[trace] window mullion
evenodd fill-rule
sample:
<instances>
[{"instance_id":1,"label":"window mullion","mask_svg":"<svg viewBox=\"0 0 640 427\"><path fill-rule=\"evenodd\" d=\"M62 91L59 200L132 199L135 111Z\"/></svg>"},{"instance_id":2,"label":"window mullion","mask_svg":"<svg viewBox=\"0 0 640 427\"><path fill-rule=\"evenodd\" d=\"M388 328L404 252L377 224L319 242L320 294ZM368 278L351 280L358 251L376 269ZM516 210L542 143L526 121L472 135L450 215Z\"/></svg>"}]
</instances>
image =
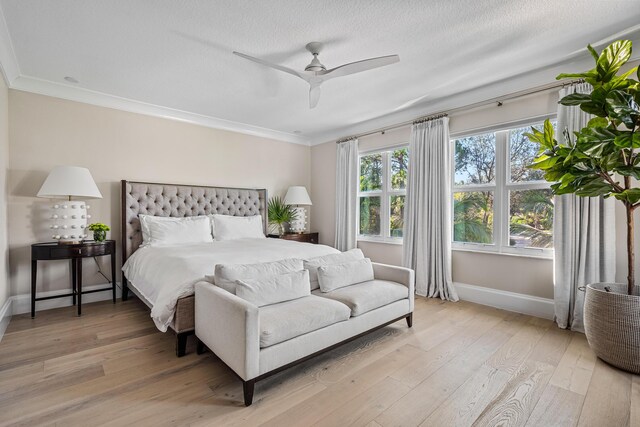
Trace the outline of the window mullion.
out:
<instances>
[{"instance_id":1,"label":"window mullion","mask_svg":"<svg viewBox=\"0 0 640 427\"><path fill-rule=\"evenodd\" d=\"M381 236L386 238L390 236L390 217L389 213L390 209L389 192L391 177L389 156L390 152L386 151L382 153L383 165L383 187L381 197L382 197L381 204Z\"/></svg>"},{"instance_id":2,"label":"window mullion","mask_svg":"<svg viewBox=\"0 0 640 427\"><path fill-rule=\"evenodd\" d=\"M496 188L494 208L494 224L495 242L497 247L501 248L508 245L508 238L509 234L508 225L508 211L509 205L508 190L506 186L508 157L508 131L496 132Z\"/></svg>"}]
</instances>

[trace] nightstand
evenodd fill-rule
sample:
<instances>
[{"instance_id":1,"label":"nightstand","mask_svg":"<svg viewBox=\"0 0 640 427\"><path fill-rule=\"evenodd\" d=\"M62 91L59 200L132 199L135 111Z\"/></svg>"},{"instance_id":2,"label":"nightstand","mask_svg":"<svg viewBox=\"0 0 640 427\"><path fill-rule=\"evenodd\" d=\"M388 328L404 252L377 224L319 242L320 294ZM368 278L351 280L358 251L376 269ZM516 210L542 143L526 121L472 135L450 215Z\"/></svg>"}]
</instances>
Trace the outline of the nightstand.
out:
<instances>
[{"instance_id":1,"label":"nightstand","mask_svg":"<svg viewBox=\"0 0 640 427\"><path fill-rule=\"evenodd\" d=\"M116 272L116 246L114 240L106 240L102 242L88 241L77 244L60 244L56 242L38 243L31 246L32 269L31 282L31 318L35 317L35 305L37 301L66 297L72 296L73 305L76 305L77 299L77 315L81 315L82 294L104 291L112 291L113 302L116 303L116 286L115 282ZM43 297L37 298L36 293L37 265L38 261L49 261L51 260L70 260L72 277L71 278L71 293L60 295ZM107 287L88 291L82 291L82 258L110 255L111 259L111 270L112 276L111 287Z\"/></svg>"},{"instance_id":2,"label":"nightstand","mask_svg":"<svg viewBox=\"0 0 640 427\"><path fill-rule=\"evenodd\" d=\"M319 233L315 232L316 233L287 233L283 235L270 234L266 237L274 238L278 238L288 240L292 240L300 242L304 242L318 244L318 237Z\"/></svg>"}]
</instances>

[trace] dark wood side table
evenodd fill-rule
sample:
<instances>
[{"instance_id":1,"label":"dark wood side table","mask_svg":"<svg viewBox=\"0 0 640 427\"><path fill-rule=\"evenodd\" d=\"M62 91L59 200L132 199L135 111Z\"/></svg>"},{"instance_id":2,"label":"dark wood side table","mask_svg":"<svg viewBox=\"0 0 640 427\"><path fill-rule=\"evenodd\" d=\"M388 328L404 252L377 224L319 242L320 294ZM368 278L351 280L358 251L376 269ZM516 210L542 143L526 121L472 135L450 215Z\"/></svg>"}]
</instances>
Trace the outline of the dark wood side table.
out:
<instances>
[{"instance_id":1,"label":"dark wood side table","mask_svg":"<svg viewBox=\"0 0 640 427\"><path fill-rule=\"evenodd\" d=\"M273 238L278 238L288 240L318 244L319 233L315 232L311 232L309 233L287 233L283 235L269 234L268 233L268 237Z\"/></svg>"},{"instance_id":2,"label":"dark wood side table","mask_svg":"<svg viewBox=\"0 0 640 427\"><path fill-rule=\"evenodd\" d=\"M60 244L56 242L38 243L31 246L32 269L31 282L31 317L35 318L35 306L37 301L66 297L71 296L74 306L77 301L77 312L80 317L81 311L82 294L111 290L113 298L113 303L116 303L116 285L115 281L116 273L116 246L114 240L106 240L102 242L88 241L77 244ZM72 292L67 294L36 298L37 265L38 261L48 261L50 260L70 260L72 273L71 282ZM82 259L87 258L105 255L111 255L111 260L112 286L88 291L82 291Z\"/></svg>"}]
</instances>

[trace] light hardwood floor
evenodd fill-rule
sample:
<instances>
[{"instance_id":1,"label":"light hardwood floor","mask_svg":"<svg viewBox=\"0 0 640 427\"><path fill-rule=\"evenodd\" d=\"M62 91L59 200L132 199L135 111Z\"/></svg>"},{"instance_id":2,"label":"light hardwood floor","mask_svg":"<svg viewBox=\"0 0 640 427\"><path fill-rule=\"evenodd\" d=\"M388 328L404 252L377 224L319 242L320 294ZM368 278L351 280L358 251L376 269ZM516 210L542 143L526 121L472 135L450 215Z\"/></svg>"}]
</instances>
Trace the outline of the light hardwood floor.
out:
<instances>
[{"instance_id":1,"label":"light hardwood floor","mask_svg":"<svg viewBox=\"0 0 640 427\"><path fill-rule=\"evenodd\" d=\"M450 303L417 298L413 329L408 329L404 320L258 383L253 406L243 407L241 382L212 353L196 356L194 343L190 340L187 357L175 358L173 335L158 333L140 301L87 304L80 319L71 308L38 312L34 321L27 315L13 317L0 346L0 425L118 426L127 425L155 425L384 426L587 426L640 426L640 378L613 368L595 358L582 334L558 330L551 322L469 303Z\"/></svg>"}]
</instances>

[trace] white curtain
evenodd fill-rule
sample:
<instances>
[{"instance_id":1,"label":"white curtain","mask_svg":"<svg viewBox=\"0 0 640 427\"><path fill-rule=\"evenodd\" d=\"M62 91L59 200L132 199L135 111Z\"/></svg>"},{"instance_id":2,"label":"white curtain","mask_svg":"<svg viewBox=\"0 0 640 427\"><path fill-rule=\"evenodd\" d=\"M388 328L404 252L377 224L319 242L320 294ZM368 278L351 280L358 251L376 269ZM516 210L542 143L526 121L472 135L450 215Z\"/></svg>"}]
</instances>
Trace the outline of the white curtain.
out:
<instances>
[{"instance_id":1,"label":"white curtain","mask_svg":"<svg viewBox=\"0 0 640 427\"><path fill-rule=\"evenodd\" d=\"M356 247L356 238L357 234L356 225L358 173L358 139L352 139L337 144L336 181L336 218L335 247L339 250L344 251L352 249Z\"/></svg>"},{"instance_id":2,"label":"white curtain","mask_svg":"<svg viewBox=\"0 0 640 427\"><path fill-rule=\"evenodd\" d=\"M412 125L409 149L409 162L405 208L405 217L403 255L403 265L415 270L415 288L417 294L425 296L457 301L458 297L452 284L451 263L451 147L449 133L448 116Z\"/></svg>"},{"instance_id":3,"label":"white curtain","mask_svg":"<svg viewBox=\"0 0 640 427\"><path fill-rule=\"evenodd\" d=\"M554 220L554 246L555 250L554 265L554 300L556 321L559 327L580 331L584 331L583 318L584 292L579 289L590 283L599 282L613 282L615 277L615 244L614 199L578 197L572 194L555 197ZM582 129L588 122L591 117L576 106L564 106L559 104L558 110L557 137L560 142L564 141L563 131L565 127L573 137L573 132ZM581 83L564 88L560 92L560 98L573 93L590 93L592 88L589 84Z\"/></svg>"}]
</instances>

